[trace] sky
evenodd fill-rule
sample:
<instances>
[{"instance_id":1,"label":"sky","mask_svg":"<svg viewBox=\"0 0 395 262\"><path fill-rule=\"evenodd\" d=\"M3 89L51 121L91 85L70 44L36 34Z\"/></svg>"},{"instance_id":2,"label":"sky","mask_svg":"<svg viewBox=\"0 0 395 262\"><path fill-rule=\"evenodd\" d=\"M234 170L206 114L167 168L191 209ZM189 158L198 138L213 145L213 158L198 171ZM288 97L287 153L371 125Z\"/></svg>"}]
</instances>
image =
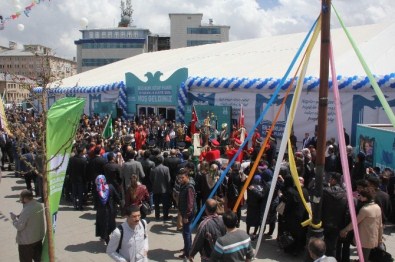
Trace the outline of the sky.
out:
<instances>
[{"instance_id":1,"label":"sky","mask_svg":"<svg viewBox=\"0 0 395 262\"><path fill-rule=\"evenodd\" d=\"M134 26L148 29L155 34L170 34L170 26L169 13L203 13L203 23L207 24L209 19L213 19L214 24L230 25L230 41L308 31L319 14L321 5L321 0L188 0L169 0L165 1L151 0L132 0ZM23 44L40 44L52 48L57 56L71 59L76 56L76 48L74 41L81 38L81 19L85 17L88 21L88 28L108 28L115 27L120 19L120 0L4 0L0 0L0 15L4 18L10 17L17 12L18 8L22 8L22 14L18 18L7 20L2 31L0 29L0 46L8 46L9 41L17 42L20 49ZM353 26L390 21L391 17L395 12L395 0L332 0L346 26ZM33 2L40 2L31 8L29 13L25 15L23 10ZM338 21L332 11L332 27L339 27Z\"/></svg>"}]
</instances>

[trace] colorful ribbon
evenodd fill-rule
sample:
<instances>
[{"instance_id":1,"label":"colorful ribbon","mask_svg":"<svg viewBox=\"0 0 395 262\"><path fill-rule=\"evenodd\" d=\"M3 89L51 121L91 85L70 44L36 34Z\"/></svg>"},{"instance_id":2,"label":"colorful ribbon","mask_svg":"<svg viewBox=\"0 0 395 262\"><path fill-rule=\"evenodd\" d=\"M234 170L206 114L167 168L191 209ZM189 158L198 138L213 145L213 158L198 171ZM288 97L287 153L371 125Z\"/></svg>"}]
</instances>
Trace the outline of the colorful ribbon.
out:
<instances>
[{"instance_id":1,"label":"colorful ribbon","mask_svg":"<svg viewBox=\"0 0 395 262\"><path fill-rule=\"evenodd\" d=\"M288 115L282 141L280 147L272 182L267 201L261 225L265 225L268 215L270 207L270 204L272 200L277 182L281 165L285 152L287 144L288 139L293 122L296 112L297 105L299 104L299 100L303 85L304 78L307 68L308 62L310 58L311 52L318 37L320 30L321 21L321 17L319 16L316 21L314 25L318 24L317 25L314 30L314 32L309 44L306 50L306 55L302 71L301 76L298 80L298 84L295 90L294 95ZM256 248L257 254L261 244L263 234L263 230L260 231Z\"/></svg>"},{"instance_id":2,"label":"colorful ribbon","mask_svg":"<svg viewBox=\"0 0 395 262\"><path fill-rule=\"evenodd\" d=\"M229 163L226 169L224 170L216 184L210 193L208 198L212 198L222 183L226 175L245 145L251 138L255 130L266 114L268 110L274 101L281 89L281 88L287 79L290 72L297 60L305 45L317 23L317 19L303 41L292 61L285 74L277 86L275 91L258 119L250 131L247 137L238 150L235 155ZM205 205L204 203L198 214L190 226L192 230L196 225L203 213L205 209Z\"/></svg>"},{"instance_id":3,"label":"colorful ribbon","mask_svg":"<svg viewBox=\"0 0 395 262\"><path fill-rule=\"evenodd\" d=\"M334 57L332 47L332 43L329 48L330 64L331 68L332 82L333 86L334 98L336 117L336 124L338 135L340 156L343 174L345 180L348 204L350 212L353 229L359 257L359 261L364 262L364 261L358 228L358 224L356 216L355 208L353 198L353 194L351 184L351 177L350 179L348 160L346 149L346 145L344 135L342 114L340 98L338 85L337 81L334 61Z\"/></svg>"},{"instance_id":4,"label":"colorful ribbon","mask_svg":"<svg viewBox=\"0 0 395 262\"><path fill-rule=\"evenodd\" d=\"M333 4L332 5L332 6L339 21L352 46L365 72L366 73L375 92L384 109L384 110L388 117L392 125L395 127L395 116L392 110L384 96L374 77L371 72L367 64L363 58L361 53L357 46L356 46L355 42L346 28L343 22Z\"/></svg>"}]
</instances>

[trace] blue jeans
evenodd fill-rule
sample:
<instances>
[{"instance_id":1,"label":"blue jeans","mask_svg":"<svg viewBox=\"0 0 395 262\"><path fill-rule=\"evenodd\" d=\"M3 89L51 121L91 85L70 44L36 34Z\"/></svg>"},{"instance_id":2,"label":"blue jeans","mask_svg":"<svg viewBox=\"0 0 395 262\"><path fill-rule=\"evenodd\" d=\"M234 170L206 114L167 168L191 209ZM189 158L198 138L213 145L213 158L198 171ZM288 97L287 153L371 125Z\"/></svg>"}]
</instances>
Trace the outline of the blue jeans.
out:
<instances>
[{"instance_id":1,"label":"blue jeans","mask_svg":"<svg viewBox=\"0 0 395 262\"><path fill-rule=\"evenodd\" d=\"M188 223L183 223L183 231L184 249L184 255L189 256L189 254L191 247L192 243L191 230L190 226L194 218L193 216L192 216L188 218Z\"/></svg>"}]
</instances>

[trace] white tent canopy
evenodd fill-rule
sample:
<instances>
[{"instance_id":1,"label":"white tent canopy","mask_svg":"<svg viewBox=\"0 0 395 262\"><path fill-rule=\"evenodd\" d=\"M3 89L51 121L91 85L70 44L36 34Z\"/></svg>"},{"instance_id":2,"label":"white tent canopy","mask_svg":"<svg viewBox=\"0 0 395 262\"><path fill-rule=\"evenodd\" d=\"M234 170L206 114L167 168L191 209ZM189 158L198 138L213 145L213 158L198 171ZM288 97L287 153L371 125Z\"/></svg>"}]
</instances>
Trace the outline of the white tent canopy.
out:
<instances>
[{"instance_id":1,"label":"white tent canopy","mask_svg":"<svg viewBox=\"0 0 395 262\"><path fill-rule=\"evenodd\" d=\"M296 34L283 35L254 39L176 49L142 54L63 79L59 87L88 87L114 83L124 81L126 72L131 72L143 80L147 72L161 71L163 74L162 78L165 79L178 69L184 67L188 68L189 76L214 77L222 77L229 78L233 77L264 78L272 77L281 78L285 72L307 33L298 33ZM395 21L386 23L361 26L349 28L351 34L362 53L373 74L380 75L389 74L395 72L395 65L393 61L395 54ZM337 73L343 76L362 76L366 75L343 30L340 28L331 30ZM319 77L319 61L320 46L318 41L313 51L307 75Z\"/></svg>"}]
</instances>

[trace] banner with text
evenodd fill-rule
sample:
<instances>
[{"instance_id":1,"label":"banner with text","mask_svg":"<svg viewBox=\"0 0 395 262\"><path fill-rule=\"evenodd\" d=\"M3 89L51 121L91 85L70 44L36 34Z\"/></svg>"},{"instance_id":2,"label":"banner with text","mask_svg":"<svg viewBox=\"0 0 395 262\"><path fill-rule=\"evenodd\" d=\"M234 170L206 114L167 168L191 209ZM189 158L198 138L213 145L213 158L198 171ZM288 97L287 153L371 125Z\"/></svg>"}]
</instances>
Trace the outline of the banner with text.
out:
<instances>
[{"instance_id":1,"label":"banner with text","mask_svg":"<svg viewBox=\"0 0 395 262\"><path fill-rule=\"evenodd\" d=\"M238 119L240 107L242 103L245 116L245 125L248 131L252 128L264 108L271 97L270 90L234 90L193 88L188 94L188 103L196 105L211 105L232 106L232 119ZM347 91L341 90L341 99L343 114L344 126L347 132L350 136L352 145L356 145L356 132L357 124L362 123L390 123L376 95L372 92L365 92ZM301 146L301 142L306 132L313 136L318 119L318 92L303 90L297 110L293 127L296 136L298 140L298 150ZM284 97L284 92L281 92L275 100L267 115L258 126L258 129L262 135L265 135L265 130L270 127ZM334 137L337 141L337 134L335 122L335 107L332 90L330 89L328 97L328 120L327 139ZM288 96L283 110L273 132L274 136L281 138L283 133L289 109L293 98L293 94ZM395 92L386 92L387 100L391 108L395 111Z\"/></svg>"},{"instance_id":2,"label":"banner with text","mask_svg":"<svg viewBox=\"0 0 395 262\"><path fill-rule=\"evenodd\" d=\"M55 233L57 216L65 175L73 140L75 135L84 106L85 100L81 98L75 98L67 97L57 101L52 105L47 114L46 133L46 140L47 160L50 160L47 167L48 183L48 192L50 213L52 217L53 231ZM49 261L48 252L48 247L47 236L45 239L42 256L42 261Z\"/></svg>"}]
</instances>

